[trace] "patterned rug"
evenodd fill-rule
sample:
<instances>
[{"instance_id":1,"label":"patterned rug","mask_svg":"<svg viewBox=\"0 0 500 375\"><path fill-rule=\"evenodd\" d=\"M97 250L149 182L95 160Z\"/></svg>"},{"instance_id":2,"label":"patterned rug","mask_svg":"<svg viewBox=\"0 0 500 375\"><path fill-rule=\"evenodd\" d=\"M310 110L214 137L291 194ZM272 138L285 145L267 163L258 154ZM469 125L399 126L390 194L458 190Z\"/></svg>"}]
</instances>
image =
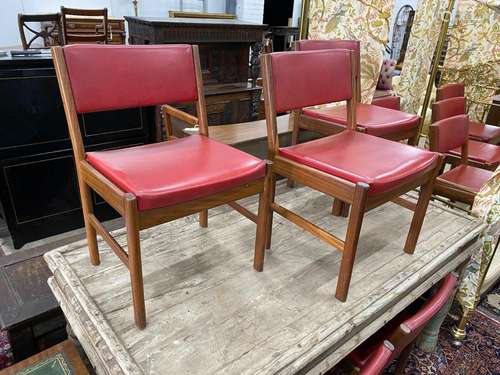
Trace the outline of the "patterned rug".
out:
<instances>
[{"instance_id":1,"label":"patterned rug","mask_svg":"<svg viewBox=\"0 0 500 375\"><path fill-rule=\"evenodd\" d=\"M405 375L439 375L500 375L500 325L498 321L492 319L479 310L473 316L467 327L467 335L461 346L457 348L452 345L453 339L451 329L455 322L449 318L445 321L439 336L438 348L435 353L426 353L417 349L413 351L405 371ZM394 365L385 372L385 374L392 374Z\"/></svg>"},{"instance_id":2,"label":"patterned rug","mask_svg":"<svg viewBox=\"0 0 500 375\"><path fill-rule=\"evenodd\" d=\"M13 361L11 348L7 332L2 330L0 330L0 370L12 364L12 360Z\"/></svg>"}]
</instances>

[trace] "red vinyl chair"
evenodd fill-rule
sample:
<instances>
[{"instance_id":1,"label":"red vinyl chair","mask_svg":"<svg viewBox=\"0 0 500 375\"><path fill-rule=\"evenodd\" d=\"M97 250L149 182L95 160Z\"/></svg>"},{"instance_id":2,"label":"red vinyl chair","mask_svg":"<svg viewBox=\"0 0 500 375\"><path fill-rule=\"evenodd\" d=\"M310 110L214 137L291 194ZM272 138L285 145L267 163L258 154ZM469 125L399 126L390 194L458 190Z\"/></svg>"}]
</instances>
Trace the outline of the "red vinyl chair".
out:
<instances>
[{"instance_id":1,"label":"red vinyl chair","mask_svg":"<svg viewBox=\"0 0 500 375\"><path fill-rule=\"evenodd\" d=\"M96 235L98 233L126 266L130 272L135 323L140 330L146 326L146 320L139 231L150 227L200 212L200 226L207 226L207 209L229 203L246 216L260 222L257 229L256 251L264 250L266 236L265 215L261 204L259 210L260 221L249 211L234 202L240 199L257 194L261 194L261 202L265 201L263 193L266 167L264 161L209 138L202 78L197 47L188 45L134 46L74 45L51 49L65 110L76 166L91 264L98 265L100 260ZM115 150L85 152L78 115L92 112L149 106L182 102L196 102L197 118L174 109L168 114L198 125L200 134L164 142ZM119 213L124 217L127 231L127 251L115 240L94 215L91 191L96 192Z\"/></svg>"},{"instance_id":2,"label":"red vinyl chair","mask_svg":"<svg viewBox=\"0 0 500 375\"><path fill-rule=\"evenodd\" d=\"M409 254L414 252L433 187L435 177L439 171L443 157L438 154L356 131L356 81L355 76L357 61L354 52L346 50L316 50L266 54L261 57L263 72L263 87L268 135L268 152L270 163L266 177L266 184L271 194L266 247L270 247L273 211L343 252L335 298L346 301L360 232L365 212L391 200L402 201L401 195L419 186L421 192L417 204L405 201L404 206L415 211L404 249ZM352 206L345 241L273 201L277 174L292 179ZM288 147L279 147L276 113L300 110L304 107L347 100L347 129L339 133ZM264 253L256 253L254 265L257 270L262 270L264 263Z\"/></svg>"},{"instance_id":3,"label":"red vinyl chair","mask_svg":"<svg viewBox=\"0 0 500 375\"><path fill-rule=\"evenodd\" d=\"M449 84L437 89L436 98L436 102L437 106L434 113L434 106L433 109L433 121L438 121L444 118L460 114L467 114L467 99L463 96L464 88L462 84ZM500 143L500 127L490 125L477 121L470 121L469 134L470 139L481 142L495 144L495 145Z\"/></svg>"},{"instance_id":4,"label":"red vinyl chair","mask_svg":"<svg viewBox=\"0 0 500 375\"><path fill-rule=\"evenodd\" d=\"M392 96L387 96L376 98L373 99L371 104L377 106L399 111L400 109L400 99L402 99L398 96L390 95Z\"/></svg>"},{"instance_id":5,"label":"red vinyl chair","mask_svg":"<svg viewBox=\"0 0 500 375\"><path fill-rule=\"evenodd\" d=\"M442 281L438 289L430 299L420 308L414 314L412 311L412 306L399 314L352 352L349 356L349 360L360 370L360 374L365 375L379 375L394 359L398 358L397 368L395 374L403 374L409 358L411 351L416 340L429 321L440 311L454 293L458 280L458 276L454 273L449 273Z\"/></svg>"},{"instance_id":6,"label":"red vinyl chair","mask_svg":"<svg viewBox=\"0 0 500 375\"><path fill-rule=\"evenodd\" d=\"M482 125L476 122L469 121L469 130L468 137L470 138L468 142L468 158L470 163L479 167L494 170L500 163L500 146L483 142L478 140L472 139L472 133L471 128L479 125L483 127L485 137L492 139L497 137L495 134L500 128L489 125ZM466 103L464 97L455 97L433 103L432 108L432 123L454 116L466 114ZM449 158L457 160L461 158L461 148L456 148L448 151Z\"/></svg>"},{"instance_id":7,"label":"red vinyl chair","mask_svg":"<svg viewBox=\"0 0 500 375\"><path fill-rule=\"evenodd\" d=\"M465 97L465 88L464 84L458 83L449 83L451 84L446 84L437 88L436 93L436 101L439 101L451 98L458 97Z\"/></svg>"},{"instance_id":8,"label":"red vinyl chair","mask_svg":"<svg viewBox=\"0 0 500 375\"><path fill-rule=\"evenodd\" d=\"M356 115L357 123L357 129L368 134L396 141L406 140L413 145L417 142L420 116L403 112L396 109L393 102L391 106L384 105L384 101L378 103L382 105L360 103L361 94L360 87L360 50L359 41L349 40L302 40L295 42L294 47L296 51L308 51L326 49L345 49L352 50L356 55L355 77L357 81L356 98L358 102ZM347 110L346 105L322 109L305 108L292 117L294 123L292 137L292 144L297 144L300 130L308 130L325 135L332 135L347 128Z\"/></svg>"},{"instance_id":9,"label":"red vinyl chair","mask_svg":"<svg viewBox=\"0 0 500 375\"><path fill-rule=\"evenodd\" d=\"M468 165L468 149L470 142L467 138L469 121L467 115L457 115L459 116L450 117L436 122L430 126L429 130L430 150L444 154L457 149L461 151L460 160L460 164L437 177L434 187L435 193L449 198L456 201L460 201L472 205L475 197L482 187L495 172Z\"/></svg>"}]
</instances>

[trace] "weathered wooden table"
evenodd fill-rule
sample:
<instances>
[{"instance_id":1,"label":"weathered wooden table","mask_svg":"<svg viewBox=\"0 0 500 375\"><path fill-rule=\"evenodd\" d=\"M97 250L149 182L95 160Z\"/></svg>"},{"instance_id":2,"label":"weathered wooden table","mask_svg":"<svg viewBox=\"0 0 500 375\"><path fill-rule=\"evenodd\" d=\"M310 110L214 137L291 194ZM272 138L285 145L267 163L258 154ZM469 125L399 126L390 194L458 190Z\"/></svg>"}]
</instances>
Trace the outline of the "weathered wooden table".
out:
<instances>
[{"instance_id":1,"label":"weathered wooden table","mask_svg":"<svg viewBox=\"0 0 500 375\"><path fill-rule=\"evenodd\" d=\"M144 331L137 330L133 322L128 272L114 254L101 242L102 263L98 268L90 265L85 242L77 242L46 254L45 258L54 274L49 283L75 333L99 374L317 374L331 367L391 318L470 256L483 225L469 217L432 203L429 208L416 252L411 257L402 250L412 213L394 204L387 204L368 212L364 222L348 300L344 304L333 298L341 255L329 246L275 215L272 249L267 252L264 273L257 273L252 268L255 225L236 213L222 208L210 210L208 229L199 228L196 217L190 217L144 231L141 235L148 325ZM281 184L277 200L324 227L333 227L336 235L344 235L347 219L330 216L331 198L305 188L288 189ZM119 243L125 241L123 229L116 232ZM250 199L250 207L255 210L257 204Z\"/></svg>"}]
</instances>

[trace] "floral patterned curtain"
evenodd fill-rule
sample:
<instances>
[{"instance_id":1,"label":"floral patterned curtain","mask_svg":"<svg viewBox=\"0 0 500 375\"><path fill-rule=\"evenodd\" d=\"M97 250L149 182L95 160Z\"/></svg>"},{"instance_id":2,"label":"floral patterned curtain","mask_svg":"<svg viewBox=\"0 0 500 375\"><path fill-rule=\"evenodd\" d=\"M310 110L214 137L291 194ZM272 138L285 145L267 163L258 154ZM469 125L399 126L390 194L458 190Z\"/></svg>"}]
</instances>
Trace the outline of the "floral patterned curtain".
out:
<instances>
[{"instance_id":1,"label":"floral patterned curtain","mask_svg":"<svg viewBox=\"0 0 500 375\"><path fill-rule=\"evenodd\" d=\"M458 82L464 83L466 87L466 96L473 101L469 103L469 116L480 121L488 108L476 101L489 103L499 83L500 71L500 0L458 0L455 19L451 27L448 47L441 83Z\"/></svg>"},{"instance_id":2,"label":"floral patterned curtain","mask_svg":"<svg viewBox=\"0 0 500 375\"><path fill-rule=\"evenodd\" d=\"M419 0L416 10L415 19L413 24L397 91L399 96L401 96L401 110L411 113L417 114L422 103L425 95L432 59L438 40L443 17L447 8L449 0Z\"/></svg>"},{"instance_id":3,"label":"floral patterned curtain","mask_svg":"<svg viewBox=\"0 0 500 375\"><path fill-rule=\"evenodd\" d=\"M361 45L361 102L371 103L379 75L383 57L384 47L388 40L388 34L390 27L389 23L395 0L357 0L347 1L325 0L312 0L310 11L309 39L352 39L359 40Z\"/></svg>"}]
</instances>

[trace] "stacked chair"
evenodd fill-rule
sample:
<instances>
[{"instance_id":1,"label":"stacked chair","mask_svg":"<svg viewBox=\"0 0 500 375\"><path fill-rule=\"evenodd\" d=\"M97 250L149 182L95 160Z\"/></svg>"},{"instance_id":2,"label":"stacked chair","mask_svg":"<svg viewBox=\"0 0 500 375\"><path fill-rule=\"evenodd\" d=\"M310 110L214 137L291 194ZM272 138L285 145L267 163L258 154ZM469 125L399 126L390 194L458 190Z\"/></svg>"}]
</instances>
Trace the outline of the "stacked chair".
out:
<instances>
[{"instance_id":1,"label":"stacked chair","mask_svg":"<svg viewBox=\"0 0 500 375\"><path fill-rule=\"evenodd\" d=\"M491 143L498 143L500 140L500 128L492 125L487 125L474 121L469 121L468 146L468 158L470 164L486 169L493 170L500 164L500 146ZM451 84L439 88L437 92L436 101L432 106L432 123L448 118L466 114L466 99L463 95L463 85L459 84ZM461 159L461 152L460 148L450 149L446 154L449 160L457 162Z\"/></svg>"},{"instance_id":2,"label":"stacked chair","mask_svg":"<svg viewBox=\"0 0 500 375\"><path fill-rule=\"evenodd\" d=\"M392 200L401 200L400 195L420 186L420 196L417 203L406 202L405 206L415 210L404 250L410 254L414 251L432 191L434 180L440 169L443 157L435 153L361 132L356 130L357 99L359 63L359 54L347 49L329 49L325 50L301 51L268 54L261 56L268 137L268 156L271 165L267 172L266 187L271 193L266 247L271 247L272 213L275 212L343 252L335 298L346 301L363 218L367 211ZM275 202L275 184L277 175L292 179L352 206L349 218L346 239L342 240ZM300 113L307 107L346 100L347 126L336 134L288 147L279 147L276 113L289 111ZM257 271L263 268L264 253L256 253L255 264Z\"/></svg>"},{"instance_id":3,"label":"stacked chair","mask_svg":"<svg viewBox=\"0 0 500 375\"><path fill-rule=\"evenodd\" d=\"M463 84L459 83L453 83L444 85L438 88L436 92L436 102L444 102L440 109L447 112L454 112L454 114L465 114L467 102L465 96L465 88ZM469 137L470 139L482 142L496 144L500 143L500 127L490 125L477 121L470 121L469 132ZM442 119L444 114L440 114L436 113L436 121ZM444 109L445 106L448 109Z\"/></svg>"},{"instance_id":4,"label":"stacked chair","mask_svg":"<svg viewBox=\"0 0 500 375\"><path fill-rule=\"evenodd\" d=\"M472 205L475 197L482 187L493 174L493 171L468 165L468 148L471 141L468 140L469 128L470 122L467 115L463 114L443 119L432 124L429 129L430 150L444 154L448 154L454 150L460 150L460 159L458 164L454 163L450 170L437 177L435 185L435 193L450 198L450 199Z\"/></svg>"},{"instance_id":5,"label":"stacked chair","mask_svg":"<svg viewBox=\"0 0 500 375\"><path fill-rule=\"evenodd\" d=\"M416 144L418 137L418 127L420 120L419 116L399 111L399 98L381 98L371 104L359 103L361 94L360 75L361 68L360 63L360 48L359 41L349 40L302 40L295 43L295 50L302 51L347 49L353 51L358 62L355 66L355 77L357 84L355 98L358 102L356 111L357 129L368 134L396 141L407 140L409 144ZM347 107L342 105L334 107L320 109L306 108L291 115L294 122L292 144L298 143L300 130L310 130L325 135L335 134L345 129L347 125ZM306 70L303 74L310 74Z\"/></svg>"},{"instance_id":6,"label":"stacked chair","mask_svg":"<svg viewBox=\"0 0 500 375\"><path fill-rule=\"evenodd\" d=\"M349 356L349 360L359 371L361 375L376 375L381 374L386 367L397 357L397 363L395 373L397 375L403 374L415 342L419 335L432 318L442 309L453 295L456 289L458 278L457 274L451 273L446 276L442 281L438 289L430 299L420 308L416 308L411 306L400 313L377 332L352 352Z\"/></svg>"}]
</instances>

